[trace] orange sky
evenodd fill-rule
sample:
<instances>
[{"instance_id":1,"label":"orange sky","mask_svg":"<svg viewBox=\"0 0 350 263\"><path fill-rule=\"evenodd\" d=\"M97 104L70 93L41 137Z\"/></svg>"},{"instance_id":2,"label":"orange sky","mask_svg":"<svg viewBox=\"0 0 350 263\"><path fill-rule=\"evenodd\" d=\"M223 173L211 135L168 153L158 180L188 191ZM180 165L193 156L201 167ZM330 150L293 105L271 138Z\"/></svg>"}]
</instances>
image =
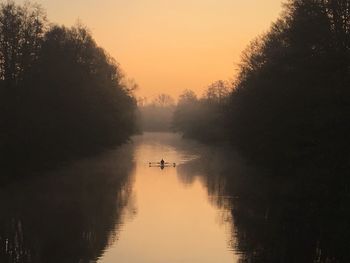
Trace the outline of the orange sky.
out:
<instances>
[{"instance_id":1,"label":"orange sky","mask_svg":"<svg viewBox=\"0 0 350 263\"><path fill-rule=\"evenodd\" d=\"M37 0L46 10L50 21L69 26L74 24L78 19L90 28L98 44L106 49L120 64L123 70L129 78L134 78L139 85L136 96L146 96L151 99L159 93L168 93L176 98L183 89L191 89L201 95L206 86L215 80L233 78L241 52L254 37L266 31L281 12L281 0L73 0ZM24 1L18 0L19 4Z\"/></svg>"}]
</instances>

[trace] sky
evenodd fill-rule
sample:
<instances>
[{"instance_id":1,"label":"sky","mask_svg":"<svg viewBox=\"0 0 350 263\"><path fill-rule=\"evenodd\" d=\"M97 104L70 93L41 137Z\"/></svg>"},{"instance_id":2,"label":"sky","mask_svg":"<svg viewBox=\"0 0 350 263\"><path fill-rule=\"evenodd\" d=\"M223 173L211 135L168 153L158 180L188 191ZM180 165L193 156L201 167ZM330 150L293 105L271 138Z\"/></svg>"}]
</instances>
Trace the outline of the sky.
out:
<instances>
[{"instance_id":1,"label":"sky","mask_svg":"<svg viewBox=\"0 0 350 263\"><path fill-rule=\"evenodd\" d=\"M147 97L149 101L161 93L166 93L176 98L184 89L192 89L200 96L209 84L219 79L226 80L233 79L236 73L241 53L252 39L268 30L271 24L281 13L282 0L73 0L36 0L46 11L50 22L72 26L79 20L90 29L97 43L116 59L120 65L127 78L134 79L139 86L136 92L136 97ZM25 1L17 0L18 4Z\"/></svg>"}]
</instances>

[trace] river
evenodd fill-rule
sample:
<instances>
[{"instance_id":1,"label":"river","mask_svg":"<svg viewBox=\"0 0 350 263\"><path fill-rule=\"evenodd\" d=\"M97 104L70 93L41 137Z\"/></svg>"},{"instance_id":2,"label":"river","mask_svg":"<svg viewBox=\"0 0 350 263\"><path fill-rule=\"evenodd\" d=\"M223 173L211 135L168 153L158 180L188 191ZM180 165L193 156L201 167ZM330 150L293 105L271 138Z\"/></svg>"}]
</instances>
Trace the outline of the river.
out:
<instances>
[{"instance_id":1,"label":"river","mask_svg":"<svg viewBox=\"0 0 350 263\"><path fill-rule=\"evenodd\" d=\"M347 239L349 215L340 214L345 205L331 201L329 206L319 199L319 191L314 196L298 194L296 199L291 193L291 184L277 183L278 187L270 187L279 180L267 181L264 176L259 176L234 153L224 147L209 147L170 133L147 133L135 137L128 143L115 149L65 165L44 175L26 178L0 188L0 262L9 263L114 263L207 263L266 262L348 262L349 256ZM163 159L172 163L176 163L176 167L149 167L149 163Z\"/></svg>"},{"instance_id":2,"label":"river","mask_svg":"<svg viewBox=\"0 0 350 263\"><path fill-rule=\"evenodd\" d=\"M118 241L109 247L98 261L103 263L116 262L142 262L146 263L177 262L224 262L235 262L235 256L229 244L231 229L230 221L223 221L223 215L228 214L225 210L217 207L211 203L208 194L208 190L199 177L187 180L186 176L180 172L183 165L199 157L198 153L199 145L189 141L182 141L180 137L170 134L146 134L141 137L135 139L135 169L132 175L133 179L132 191L128 211L128 216L120 230ZM170 162L175 162L178 167L167 167L163 169L156 167L149 167L149 162L161 160L163 158Z\"/></svg>"},{"instance_id":3,"label":"river","mask_svg":"<svg viewBox=\"0 0 350 263\"><path fill-rule=\"evenodd\" d=\"M193 262L236 262L237 257L232 249L231 242L232 226L228 209L218 206L212 201L206 185L199 174L186 174L187 169L180 168L199 157L202 146L191 141L182 140L180 136L168 133L146 133L141 136L137 136L130 142L114 150L107 151L97 156L78 161L39 177L25 179L1 189L2 210L7 212L1 216L0 222L1 262L99 262L104 263L117 262L122 263ZM149 162L162 159L176 163L176 167L149 167Z\"/></svg>"}]
</instances>

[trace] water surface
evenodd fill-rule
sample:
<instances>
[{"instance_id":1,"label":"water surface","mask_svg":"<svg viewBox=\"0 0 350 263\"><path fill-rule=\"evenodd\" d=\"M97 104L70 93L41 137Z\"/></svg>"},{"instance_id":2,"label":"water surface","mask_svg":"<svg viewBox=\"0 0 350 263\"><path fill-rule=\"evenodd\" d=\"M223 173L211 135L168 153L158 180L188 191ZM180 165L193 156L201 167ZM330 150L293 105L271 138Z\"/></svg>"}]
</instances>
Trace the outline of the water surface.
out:
<instances>
[{"instance_id":1,"label":"water surface","mask_svg":"<svg viewBox=\"0 0 350 263\"><path fill-rule=\"evenodd\" d=\"M223 221L224 215L228 214L226 210L215 206L210 200L207 189L200 176L196 177L191 180L186 180L181 172L181 167L199 157L201 146L191 141L184 141L178 136L171 134L147 133L140 137L135 138L135 162L134 181L132 189L132 198L134 213L134 217L127 221L121 229L118 241L108 248L98 262L143 262L147 263L168 262L235 262L236 257L229 244L231 229L231 220ZM177 164L177 168L169 167L162 169L158 167L149 167L149 161L158 161L162 158Z\"/></svg>"},{"instance_id":2,"label":"water surface","mask_svg":"<svg viewBox=\"0 0 350 263\"><path fill-rule=\"evenodd\" d=\"M349 243L350 228L349 191L338 191L339 187L331 187L320 180L312 181L268 174L246 165L233 150L224 146L205 146L169 133L144 133L121 147L69 164L40 176L27 178L0 188L0 262L9 263L113 263L181 263L269 263L273 262L294 263L329 263L350 262ZM162 159L176 163L177 167L149 167L148 163Z\"/></svg>"},{"instance_id":3,"label":"water surface","mask_svg":"<svg viewBox=\"0 0 350 263\"><path fill-rule=\"evenodd\" d=\"M177 135L165 133L148 133L136 137L129 143L114 150L70 164L39 177L29 178L2 188L0 194L3 213L0 218L0 262L68 262L134 263L181 262L185 263L236 262L236 256L232 249L232 222L229 210L224 206L218 206L212 199L205 182L198 171L191 172L186 166L199 158L202 146L190 141L183 140ZM158 161L162 158L178 165L163 169L148 166L149 161Z\"/></svg>"}]
</instances>

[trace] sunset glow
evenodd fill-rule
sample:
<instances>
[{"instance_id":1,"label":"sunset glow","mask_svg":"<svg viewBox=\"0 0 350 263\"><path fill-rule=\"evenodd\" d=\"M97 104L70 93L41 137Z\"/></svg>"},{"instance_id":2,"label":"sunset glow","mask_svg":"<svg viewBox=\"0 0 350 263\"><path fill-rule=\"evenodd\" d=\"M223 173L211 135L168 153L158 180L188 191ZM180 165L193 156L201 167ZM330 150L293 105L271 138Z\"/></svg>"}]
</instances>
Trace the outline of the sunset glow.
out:
<instances>
[{"instance_id":1,"label":"sunset glow","mask_svg":"<svg viewBox=\"0 0 350 263\"><path fill-rule=\"evenodd\" d=\"M168 93L176 97L183 89L192 89L200 95L205 87L212 82L219 79L233 79L240 58L240 54L247 44L258 35L266 31L281 12L281 0L249 0L245 1L237 0L180 0L176 1L156 0L101 0L83 0L69 1L37 0L47 12L48 18L52 22L69 26L74 25L78 19L91 30L98 44L107 50L120 64L122 68L129 78L133 78L140 85L136 95L151 98L159 93Z\"/></svg>"}]
</instances>

